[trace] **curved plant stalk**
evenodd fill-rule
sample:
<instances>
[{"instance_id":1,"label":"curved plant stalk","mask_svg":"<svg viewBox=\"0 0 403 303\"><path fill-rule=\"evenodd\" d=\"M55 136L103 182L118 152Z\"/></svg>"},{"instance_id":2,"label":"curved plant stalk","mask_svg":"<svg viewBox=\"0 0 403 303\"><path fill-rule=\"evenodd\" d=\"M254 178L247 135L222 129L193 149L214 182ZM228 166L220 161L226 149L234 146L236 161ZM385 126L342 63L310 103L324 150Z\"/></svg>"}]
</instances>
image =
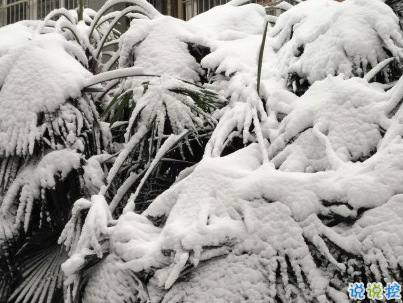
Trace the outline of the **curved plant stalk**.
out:
<instances>
[{"instance_id":1,"label":"curved plant stalk","mask_svg":"<svg viewBox=\"0 0 403 303\"><path fill-rule=\"evenodd\" d=\"M113 45L119 44L119 40L117 39L104 43L103 48Z\"/></svg>"},{"instance_id":2,"label":"curved plant stalk","mask_svg":"<svg viewBox=\"0 0 403 303\"><path fill-rule=\"evenodd\" d=\"M110 204L109 203L109 208L112 214L114 212L117 206L118 206L122 199L131 187L137 181L148 171L149 165L145 167L145 168L141 173L137 174L133 172L130 175L123 183L116 192Z\"/></svg>"},{"instance_id":3,"label":"curved plant stalk","mask_svg":"<svg viewBox=\"0 0 403 303\"><path fill-rule=\"evenodd\" d=\"M98 59L101 53L103 47L108 37L114 28L117 23L124 17L133 12L139 12L139 10L135 7L130 6L126 8L117 14L109 25L108 29L104 36L102 38L101 43L100 41L98 48L94 51L96 52L95 57L98 61Z\"/></svg>"},{"instance_id":4,"label":"curved plant stalk","mask_svg":"<svg viewBox=\"0 0 403 303\"><path fill-rule=\"evenodd\" d=\"M135 134L130 139L123 150L121 151L116 160L114 164L110 170L108 175L106 179L107 183L106 185L101 188L100 193L102 195L104 195L108 190L113 181L124 162L137 144L139 144L147 134L150 130L144 125L142 125Z\"/></svg>"},{"instance_id":5,"label":"curved plant stalk","mask_svg":"<svg viewBox=\"0 0 403 303\"><path fill-rule=\"evenodd\" d=\"M72 24L66 25L69 23L67 23L59 28L62 29L60 30L67 29L71 32L75 39L78 44L83 47L84 46L81 39L80 40L79 35L76 31L76 27L74 26L71 27Z\"/></svg>"},{"instance_id":6,"label":"curved plant stalk","mask_svg":"<svg viewBox=\"0 0 403 303\"><path fill-rule=\"evenodd\" d=\"M115 52L103 67L103 71L110 71L115 64L116 64L120 57L120 56L119 52Z\"/></svg>"},{"instance_id":7,"label":"curved plant stalk","mask_svg":"<svg viewBox=\"0 0 403 303\"><path fill-rule=\"evenodd\" d=\"M267 31L269 23L267 20L266 22L262 38L262 40L259 53L258 61L257 80L257 92L260 97L261 74L262 70L263 58L265 45L267 33Z\"/></svg>"},{"instance_id":8,"label":"curved plant stalk","mask_svg":"<svg viewBox=\"0 0 403 303\"><path fill-rule=\"evenodd\" d=\"M135 201L139 194L144 184L157 165L166 154L184 137L188 134L189 130L185 130L178 135L171 134L165 141L160 148L152 162L150 164L147 170L140 183L136 189L135 193L131 196L128 202L123 211L123 213L134 211L135 205Z\"/></svg>"},{"instance_id":9,"label":"curved plant stalk","mask_svg":"<svg viewBox=\"0 0 403 303\"><path fill-rule=\"evenodd\" d=\"M152 19L157 16L161 15L151 4L144 0L115 0L113 1L109 1L103 6L101 8L96 15L93 20L91 24L89 32L88 37L91 37L93 32L94 31L96 26L98 26L98 22L102 16L105 12L113 7L118 4L130 4L137 8L139 12L144 11L144 14L148 16L151 20Z\"/></svg>"},{"instance_id":10,"label":"curved plant stalk","mask_svg":"<svg viewBox=\"0 0 403 303\"><path fill-rule=\"evenodd\" d=\"M105 87L105 89L100 91L100 93L96 95L95 100L101 100L113 89L119 84L120 80L121 79L114 79L116 80L111 80ZM101 118L105 115L101 114L100 118L103 119ZM88 87L87 90L89 89Z\"/></svg>"},{"instance_id":11,"label":"curved plant stalk","mask_svg":"<svg viewBox=\"0 0 403 303\"><path fill-rule=\"evenodd\" d=\"M380 62L373 68L364 76L364 79L369 82L372 78L376 76L376 74L377 74L392 61L396 58L391 57Z\"/></svg>"},{"instance_id":12,"label":"curved plant stalk","mask_svg":"<svg viewBox=\"0 0 403 303\"><path fill-rule=\"evenodd\" d=\"M115 18L120 12L118 11L113 11L115 12L108 13L108 14L101 17L95 27L96 28L98 28L103 24L110 20ZM131 18L132 16L135 18L142 18L149 19L148 16L145 15L145 11L138 8L135 10L140 12L138 13L129 14ZM132 7L131 5L130 7Z\"/></svg>"},{"instance_id":13,"label":"curved plant stalk","mask_svg":"<svg viewBox=\"0 0 403 303\"><path fill-rule=\"evenodd\" d=\"M75 21L72 15L71 14L68 10L64 8L60 8L60 9L53 10L53 11L49 13L39 27L38 26L37 32L41 34L42 32L42 31L49 21L53 21L51 19L56 17L59 16L64 16L70 23L75 25Z\"/></svg>"},{"instance_id":14,"label":"curved plant stalk","mask_svg":"<svg viewBox=\"0 0 403 303\"><path fill-rule=\"evenodd\" d=\"M84 92L90 87L100 83L123 78L139 76L146 77L160 77L157 75L145 74L142 68L136 67L129 67L131 68L127 68L116 70L105 72L101 74L96 75L92 77L88 80L87 81L83 89L83 93Z\"/></svg>"}]
</instances>

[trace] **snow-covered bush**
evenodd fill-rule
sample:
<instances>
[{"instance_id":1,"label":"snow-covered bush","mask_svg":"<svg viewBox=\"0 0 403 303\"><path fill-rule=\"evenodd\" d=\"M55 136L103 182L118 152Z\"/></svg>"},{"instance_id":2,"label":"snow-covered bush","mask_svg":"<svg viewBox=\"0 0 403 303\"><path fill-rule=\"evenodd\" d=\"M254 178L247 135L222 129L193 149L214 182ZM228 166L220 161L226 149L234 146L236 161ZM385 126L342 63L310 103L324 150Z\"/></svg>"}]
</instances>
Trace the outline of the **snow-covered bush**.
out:
<instances>
[{"instance_id":1,"label":"snow-covered bush","mask_svg":"<svg viewBox=\"0 0 403 303\"><path fill-rule=\"evenodd\" d=\"M1 111L0 135L1 139L0 156L0 206L1 216L0 242L3 247L1 256L6 271L1 270L1 276L9 286L16 287L14 295L9 298L19 300L30 298L34 300L44 300L59 296L54 285L61 289L62 276L60 265L66 258L66 254L61 254L56 240L67 221L73 202L84 194L85 188L81 183L82 161L92 154L99 154L108 143L102 141L104 131L97 120L98 116L93 100L81 92L86 82L93 75L87 70L88 62L84 49L74 42L55 32L40 34L42 23L23 22L0 29L3 42L0 60L0 105ZM42 277L47 277L49 291L43 290L44 282L37 288L39 282ZM42 263L44 269L38 272L31 269ZM27 279L18 286L19 275ZM12 288L6 288L5 293L11 294Z\"/></svg>"},{"instance_id":2,"label":"snow-covered bush","mask_svg":"<svg viewBox=\"0 0 403 303\"><path fill-rule=\"evenodd\" d=\"M401 32L397 24L398 17L393 15L390 8L380 1L347 1L342 3L334 1L319 1L315 0L304 2L282 15L278 20L269 35L272 39L273 48L278 51L278 68L282 77L287 79L294 91L306 81L310 84L327 76L343 74L344 78L349 78L354 76L363 77L368 71L386 58L402 56ZM389 81L390 74L389 70L384 69L378 78L379 81Z\"/></svg>"},{"instance_id":3,"label":"snow-covered bush","mask_svg":"<svg viewBox=\"0 0 403 303\"><path fill-rule=\"evenodd\" d=\"M390 282L403 280L403 201L401 187L403 179L402 117L403 79L400 68L403 55L403 38L398 17L383 1L348 0L343 2L312 0L294 6L279 5L287 10L277 19L267 17L262 6L238 0L217 7L186 22L162 15L144 0L110 0L97 12L86 10L82 14L62 9L53 12L43 21L26 21L0 29L0 296L6 294L11 302L50 302L62 299L66 302L349 302L347 287L350 282ZM115 28L121 18L128 18L131 26L121 35ZM107 12L114 4L128 3L122 11Z\"/></svg>"}]
</instances>

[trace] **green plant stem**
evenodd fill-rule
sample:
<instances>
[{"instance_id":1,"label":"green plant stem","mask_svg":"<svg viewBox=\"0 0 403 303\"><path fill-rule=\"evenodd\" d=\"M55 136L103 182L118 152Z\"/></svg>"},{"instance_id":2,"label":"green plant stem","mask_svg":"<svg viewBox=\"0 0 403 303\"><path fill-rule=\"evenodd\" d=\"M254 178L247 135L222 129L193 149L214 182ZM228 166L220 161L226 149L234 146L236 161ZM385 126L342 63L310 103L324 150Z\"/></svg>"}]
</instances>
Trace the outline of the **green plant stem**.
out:
<instances>
[{"instance_id":1,"label":"green plant stem","mask_svg":"<svg viewBox=\"0 0 403 303\"><path fill-rule=\"evenodd\" d=\"M83 19L83 13L84 9L83 0L78 0L78 21L82 21Z\"/></svg>"},{"instance_id":2,"label":"green plant stem","mask_svg":"<svg viewBox=\"0 0 403 303\"><path fill-rule=\"evenodd\" d=\"M259 53L258 61L257 82L257 92L259 96L260 94L261 74L262 70L262 64L264 51L266 39L267 31L269 22L267 20L265 26L265 27L263 35Z\"/></svg>"}]
</instances>

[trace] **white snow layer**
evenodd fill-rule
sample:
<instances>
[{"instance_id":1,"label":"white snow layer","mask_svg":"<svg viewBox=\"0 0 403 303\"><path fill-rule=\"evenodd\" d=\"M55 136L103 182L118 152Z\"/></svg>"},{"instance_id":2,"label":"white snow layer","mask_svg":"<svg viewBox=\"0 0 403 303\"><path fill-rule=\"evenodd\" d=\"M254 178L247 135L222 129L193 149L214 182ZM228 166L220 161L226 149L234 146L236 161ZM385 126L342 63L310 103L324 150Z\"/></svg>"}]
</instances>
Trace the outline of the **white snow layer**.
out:
<instances>
[{"instance_id":1,"label":"white snow layer","mask_svg":"<svg viewBox=\"0 0 403 303\"><path fill-rule=\"evenodd\" d=\"M8 217L8 213L11 212L17 197L19 201L13 230L17 230L23 222L25 230L28 230L29 221L35 199L41 199L42 189L50 189L56 187L56 179L64 180L71 171L80 167L80 154L74 151L63 149L64 150L53 151L47 154L37 163L33 163L23 168L7 191L2 200L0 211L1 220Z\"/></svg>"},{"instance_id":2,"label":"white snow layer","mask_svg":"<svg viewBox=\"0 0 403 303\"><path fill-rule=\"evenodd\" d=\"M119 56L119 67L125 67L133 63L144 68L148 74L155 75L161 75L166 74L181 79L186 79L190 81L199 81L198 71L200 71L200 67L194 58L189 53L184 38L192 34L183 24L185 22L168 16L162 16L152 20L147 20L139 19L133 21L128 31L123 34L120 40L119 48L118 52ZM133 47L140 42L141 42L137 47Z\"/></svg>"},{"instance_id":3,"label":"white snow layer","mask_svg":"<svg viewBox=\"0 0 403 303\"><path fill-rule=\"evenodd\" d=\"M402 36L399 26L398 17L393 13L392 9L381 1L352 0L340 2L334 1L311 0L303 2L281 15L273 28L269 33L271 43L278 52L278 67L284 77L292 73L296 73L302 78L306 78L311 83L330 75L344 74L345 77L362 76L379 62L389 57L387 51L394 56L403 56Z\"/></svg>"},{"instance_id":4,"label":"white snow layer","mask_svg":"<svg viewBox=\"0 0 403 303\"><path fill-rule=\"evenodd\" d=\"M0 105L2 109L0 113L0 156L32 154L35 144L42 136L38 121L38 113L53 113L69 98L76 98L80 96L86 78L92 76L73 56L81 59L85 65L87 63L82 49L75 44L67 41L58 34L34 35L28 41L19 43L15 42L13 47L0 58Z\"/></svg>"}]
</instances>

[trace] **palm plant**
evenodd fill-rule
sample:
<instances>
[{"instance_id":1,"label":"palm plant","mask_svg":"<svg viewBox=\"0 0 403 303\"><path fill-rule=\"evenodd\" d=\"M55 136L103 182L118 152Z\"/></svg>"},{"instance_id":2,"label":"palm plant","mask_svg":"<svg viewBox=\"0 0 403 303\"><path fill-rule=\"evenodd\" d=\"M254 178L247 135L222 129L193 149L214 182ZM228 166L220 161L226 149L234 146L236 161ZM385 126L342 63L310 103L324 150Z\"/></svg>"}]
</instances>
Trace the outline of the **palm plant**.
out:
<instances>
[{"instance_id":1,"label":"palm plant","mask_svg":"<svg viewBox=\"0 0 403 303\"><path fill-rule=\"evenodd\" d=\"M61 9L50 13L42 23L25 22L0 30L0 35L9 35L14 30L24 34L12 45L0 46L0 226L0 296L11 302L170 302L223 300L229 302L348 302L345 289L349 281L401 281L401 229L402 224L399 165L401 150L399 143L402 81L398 64L403 52L403 40L397 19L389 8L379 1L363 4L363 0L353 0L342 3L314 0L296 6L282 5L287 12L277 19L267 18L261 5L247 5L247 0L234 0L186 22L161 15L145 0L108 1L98 12L80 8L78 12ZM354 46L357 31L372 42L371 47L357 50ZM128 18L131 25L124 34L115 29L123 18ZM119 2L129 5L121 11L108 12ZM313 52L324 45L333 51L319 53ZM378 23L379 11L390 18ZM356 27L350 32L345 28L353 20ZM368 202L360 193L360 188L368 193ZM381 240L386 233L394 242ZM393 223L383 222L386 215ZM345 33L340 41L337 32Z\"/></svg>"},{"instance_id":2,"label":"palm plant","mask_svg":"<svg viewBox=\"0 0 403 303\"><path fill-rule=\"evenodd\" d=\"M66 256L57 244L57 239L67 221L73 201L86 193L80 183L83 159L90 154L99 153L105 146L102 140L102 130L98 124L93 102L80 94L80 85L70 76L74 74L80 82L91 74L82 66L88 63L83 50L74 43L69 42L54 34L38 35L31 29L30 49L23 45L1 58L4 71L1 90L1 105L3 109L2 125L1 168L1 212L2 222L8 223L3 228L0 238L3 247L1 255L5 260L2 275L12 287L4 290L10 301L23 302L49 301L53 298L60 298L62 277L60 266ZM51 68L59 60L64 61L66 65L59 65L59 70ZM16 89L24 81L30 81L28 87ZM61 73L55 82L54 73ZM14 110L18 111L18 115L8 113ZM75 61L74 57L79 58L81 62ZM40 280L47 276L48 280Z\"/></svg>"},{"instance_id":3,"label":"palm plant","mask_svg":"<svg viewBox=\"0 0 403 303\"><path fill-rule=\"evenodd\" d=\"M102 177L96 177L103 169L112 170L102 191L108 190L117 175L124 185L115 182L108 194L122 197L139 182L129 177L134 171L149 177L140 184L149 186L141 195L151 199L170 185L179 171L166 163L181 161L175 151L172 159L154 166L153 161L161 145L171 133L179 134L189 127L193 138L189 142L196 140L201 144L202 137L209 132L214 122L208 113L220 103L215 93L201 87L191 79L185 80L171 79L164 94L155 93L155 89L166 77L142 75L142 82L130 83L127 73L105 73L89 79L90 75L85 68L95 73L101 72L104 62L102 49L114 44L118 33L114 28L119 20L129 14L136 18L138 13L150 18L160 14L144 1L133 1L132 5L121 13L115 12L102 16L110 7L109 3L97 14L90 10L85 10L79 14L61 9L51 12L42 23L33 24L26 22L14 26L21 27L33 37L31 44L36 45L44 41L50 50L52 46L65 57L59 60L71 60L70 53L82 63L73 62L70 71L67 65L58 71L50 69L49 58L30 53L22 46L17 64L11 65L18 52L13 51L2 57L2 64L8 71L2 79L2 106L7 111L17 92L8 79L22 69L28 79L40 75L31 86L41 88L39 94L29 97L34 100L36 107L24 113L26 117L32 116L32 125L30 129L13 132L11 128L2 131L3 139L1 165L1 185L2 231L0 235L2 264L1 275L2 294L11 302L42 302L59 301L62 288L62 277L59 266L67 258L57 241L72 211L72 203L80 197L88 197L101 189ZM115 148L125 142L122 126L128 125L126 138L139 136L139 142L128 145L127 149ZM49 79L59 72L65 74L57 83ZM46 91L57 91L56 87L66 87L52 98ZM187 148L191 153L196 146L192 143L187 143ZM8 118L8 125L19 123L17 119ZM146 172L152 164L155 171L151 176ZM112 132L108 129L109 122L122 125L111 128ZM138 121L145 124L146 131L142 132ZM37 66L30 66L27 62L34 59ZM183 157L185 153L181 144L178 150ZM109 146L113 133L115 146ZM104 122L97 119L103 111ZM116 206L122 201L115 199L112 205ZM119 150L119 156L107 153ZM80 75L67 76L80 70ZM133 92L137 92L136 101L132 98ZM157 110L160 105L166 108L162 111ZM186 167L190 162L182 160ZM20 90L23 96L29 96Z\"/></svg>"},{"instance_id":4,"label":"palm plant","mask_svg":"<svg viewBox=\"0 0 403 303\"><path fill-rule=\"evenodd\" d=\"M156 198L141 216L133 213L133 199L129 199L128 207L122 216L111 224L86 221L84 226L101 236L92 238L92 243L84 241L90 234L82 233L79 246L63 268L70 277L78 277L88 256L108 254L108 261L116 258L120 268L119 275L130 274L146 285L137 284L134 298L140 302L148 300L159 302L203 301L298 302L348 302L346 287L349 281L399 281L402 276L399 255L401 241L382 245L378 233L387 233L396 240L399 236L379 220L372 229L370 221L384 212L400 227L400 195L393 197L398 181L385 185L378 177L379 173L389 180L398 178L393 167L401 154L394 137L398 128L401 80L396 84L394 80L400 77L399 70L390 67L390 55L401 56L402 38L396 19L388 8L378 1L366 9L376 12L383 11L390 16L389 36L380 28L364 27L359 32L369 31L377 42L378 57L366 62L368 54L355 57L341 49L339 58L346 58L340 65L329 59L333 66L332 72L322 74L322 70L301 68L316 57L308 50L325 37L334 38L328 18L323 19L324 25L317 28L317 39L308 40L297 30L306 27L324 13L323 7L335 5L329 10L344 20L359 12L362 3L358 1L334 4L314 0L291 9L269 30L265 54L260 72L259 94L255 93L258 84L247 79L256 79L257 67L234 66L235 59L240 54L235 51L222 60L216 60L232 42L221 32L228 41L210 45L211 52L200 61L201 65L210 69L205 86L217 91L229 98L228 106L216 113L220 120L206 148L205 158L194 168L180 177L180 181ZM96 285L110 278L106 265L97 268L101 274L81 289L84 302L91 302L96 294ZM220 157L229 140L242 135L244 142L253 141L258 142L225 157ZM90 207L90 212L111 216L111 209L100 205ZM253 42L257 54L262 38L258 34L243 41ZM297 89L303 81L288 81L294 71L305 80L305 89ZM371 203L363 199L358 188L363 187L371 198ZM280 66L280 77L273 77L273 66ZM96 299L105 303L110 297L104 294ZM350 121L355 121L360 127L348 128ZM121 300L130 293L120 290ZM363 112L379 114L366 116Z\"/></svg>"}]
</instances>

